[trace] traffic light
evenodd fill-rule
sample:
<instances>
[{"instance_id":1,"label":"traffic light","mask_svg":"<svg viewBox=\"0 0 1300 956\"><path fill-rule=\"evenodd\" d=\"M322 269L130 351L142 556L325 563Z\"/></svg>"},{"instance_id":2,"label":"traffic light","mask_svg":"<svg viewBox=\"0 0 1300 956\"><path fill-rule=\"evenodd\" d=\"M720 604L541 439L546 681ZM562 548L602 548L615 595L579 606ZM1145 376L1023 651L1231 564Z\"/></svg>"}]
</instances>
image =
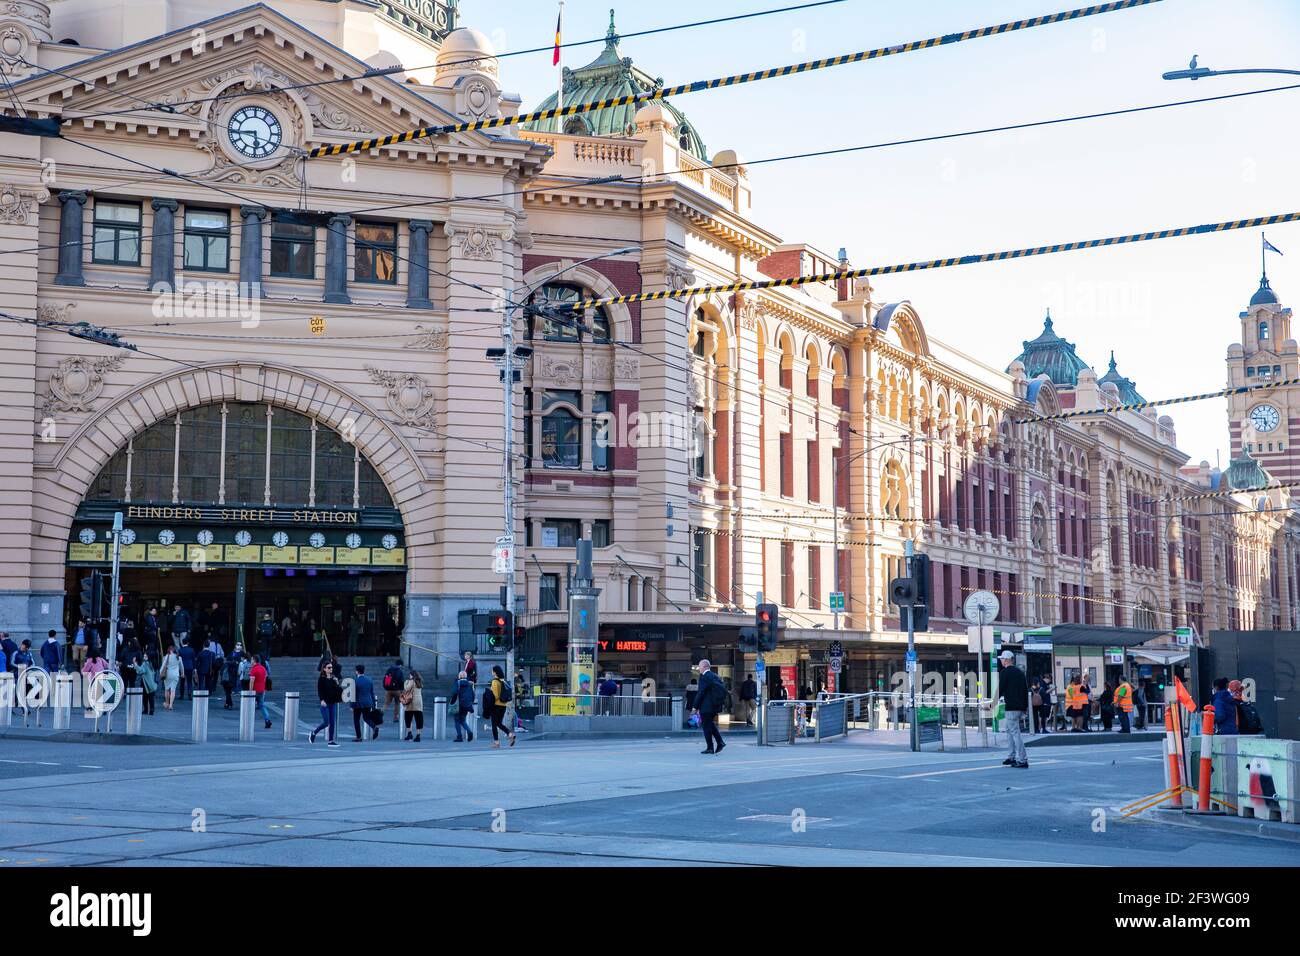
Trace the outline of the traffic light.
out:
<instances>
[{"instance_id":1,"label":"traffic light","mask_svg":"<svg viewBox=\"0 0 1300 956\"><path fill-rule=\"evenodd\" d=\"M900 608L913 606L917 598L915 582L911 577L900 577L892 580L890 586L890 602Z\"/></svg>"},{"instance_id":2,"label":"traffic light","mask_svg":"<svg viewBox=\"0 0 1300 956\"><path fill-rule=\"evenodd\" d=\"M913 622L913 630L919 632L928 631L928 619L931 597L931 562L927 554L915 554L912 559L911 575L916 595L912 610Z\"/></svg>"},{"instance_id":3,"label":"traffic light","mask_svg":"<svg viewBox=\"0 0 1300 956\"><path fill-rule=\"evenodd\" d=\"M102 618L104 603L104 594L102 573L94 569L90 576L81 580L80 603L80 617L89 624Z\"/></svg>"},{"instance_id":4,"label":"traffic light","mask_svg":"<svg viewBox=\"0 0 1300 956\"><path fill-rule=\"evenodd\" d=\"M762 651L774 651L777 646L779 621L778 607L774 604L766 603L757 605L755 615L758 649Z\"/></svg>"},{"instance_id":5,"label":"traffic light","mask_svg":"<svg viewBox=\"0 0 1300 956\"><path fill-rule=\"evenodd\" d=\"M510 646L507 642L514 637L515 632L512 613L503 609L493 613L487 629L488 645L495 649L504 649Z\"/></svg>"}]
</instances>

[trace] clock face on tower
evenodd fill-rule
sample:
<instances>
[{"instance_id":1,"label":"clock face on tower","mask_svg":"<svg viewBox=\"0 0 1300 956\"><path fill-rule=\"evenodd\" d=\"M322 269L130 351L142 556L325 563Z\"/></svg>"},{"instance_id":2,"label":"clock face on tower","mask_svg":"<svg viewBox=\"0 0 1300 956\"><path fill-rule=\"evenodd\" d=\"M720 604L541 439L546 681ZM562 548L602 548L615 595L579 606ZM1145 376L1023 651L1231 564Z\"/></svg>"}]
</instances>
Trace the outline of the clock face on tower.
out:
<instances>
[{"instance_id":1,"label":"clock face on tower","mask_svg":"<svg viewBox=\"0 0 1300 956\"><path fill-rule=\"evenodd\" d=\"M233 113L228 122L228 135L232 147L246 157L259 160L267 157L278 149L282 143L283 133L280 122L273 113L261 106L245 106Z\"/></svg>"},{"instance_id":2,"label":"clock face on tower","mask_svg":"<svg viewBox=\"0 0 1300 956\"><path fill-rule=\"evenodd\" d=\"M1250 411L1249 418L1251 424L1256 431L1262 433L1272 432L1280 423L1280 414L1276 408L1268 404L1261 404L1256 406Z\"/></svg>"}]
</instances>

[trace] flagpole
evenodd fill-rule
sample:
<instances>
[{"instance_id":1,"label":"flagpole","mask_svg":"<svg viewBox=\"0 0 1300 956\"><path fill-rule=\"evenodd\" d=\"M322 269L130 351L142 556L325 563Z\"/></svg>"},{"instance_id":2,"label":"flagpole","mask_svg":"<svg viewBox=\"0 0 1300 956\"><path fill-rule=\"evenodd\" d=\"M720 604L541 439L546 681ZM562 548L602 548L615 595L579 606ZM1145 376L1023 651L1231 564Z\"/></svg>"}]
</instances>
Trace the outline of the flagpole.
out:
<instances>
[{"instance_id":1,"label":"flagpole","mask_svg":"<svg viewBox=\"0 0 1300 956\"><path fill-rule=\"evenodd\" d=\"M1261 256L1262 278L1266 280L1266 255L1267 243L1266 234L1261 232Z\"/></svg>"},{"instance_id":2,"label":"flagpole","mask_svg":"<svg viewBox=\"0 0 1300 956\"><path fill-rule=\"evenodd\" d=\"M557 109L563 109L564 104L563 81L563 73L561 43L562 26L564 5L564 0L559 0L559 12L557 20L555 62L558 71L557 76ZM559 123L559 131L563 133L563 124L562 119Z\"/></svg>"}]
</instances>

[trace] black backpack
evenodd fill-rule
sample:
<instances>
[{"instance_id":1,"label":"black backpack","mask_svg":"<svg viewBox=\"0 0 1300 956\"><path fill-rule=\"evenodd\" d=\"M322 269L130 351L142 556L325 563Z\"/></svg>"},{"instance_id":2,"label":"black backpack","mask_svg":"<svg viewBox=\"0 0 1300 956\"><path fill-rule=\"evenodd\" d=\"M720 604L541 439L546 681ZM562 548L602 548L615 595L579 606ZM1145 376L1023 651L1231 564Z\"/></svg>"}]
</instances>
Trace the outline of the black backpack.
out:
<instances>
[{"instance_id":1,"label":"black backpack","mask_svg":"<svg viewBox=\"0 0 1300 956\"><path fill-rule=\"evenodd\" d=\"M512 691L507 681L501 680L501 693L496 702L502 704L509 703L512 699Z\"/></svg>"},{"instance_id":2,"label":"black backpack","mask_svg":"<svg viewBox=\"0 0 1300 956\"><path fill-rule=\"evenodd\" d=\"M1259 734L1263 732L1262 721L1254 705L1245 701L1237 703L1238 717L1238 733L1245 735Z\"/></svg>"}]
</instances>

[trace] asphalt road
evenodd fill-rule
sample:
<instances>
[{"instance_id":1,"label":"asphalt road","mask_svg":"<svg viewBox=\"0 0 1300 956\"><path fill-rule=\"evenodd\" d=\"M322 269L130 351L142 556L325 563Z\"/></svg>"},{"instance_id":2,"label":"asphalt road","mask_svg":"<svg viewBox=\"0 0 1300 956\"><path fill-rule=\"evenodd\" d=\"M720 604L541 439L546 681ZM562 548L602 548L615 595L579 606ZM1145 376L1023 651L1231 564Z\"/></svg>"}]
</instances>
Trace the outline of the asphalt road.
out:
<instances>
[{"instance_id":1,"label":"asphalt road","mask_svg":"<svg viewBox=\"0 0 1300 956\"><path fill-rule=\"evenodd\" d=\"M418 750L390 739L326 751L321 744L130 746L0 740L0 794L7 809L0 827L0 869L37 865L465 865L1004 865L1243 866L1300 864L1300 844L1122 819L1116 808L1163 786L1159 743L1035 748L1028 771L1002 767L1000 750L913 754L861 732L846 741L763 748L737 737L719 757L702 756L697 738L609 742L523 741L513 750L424 743Z\"/></svg>"}]
</instances>

